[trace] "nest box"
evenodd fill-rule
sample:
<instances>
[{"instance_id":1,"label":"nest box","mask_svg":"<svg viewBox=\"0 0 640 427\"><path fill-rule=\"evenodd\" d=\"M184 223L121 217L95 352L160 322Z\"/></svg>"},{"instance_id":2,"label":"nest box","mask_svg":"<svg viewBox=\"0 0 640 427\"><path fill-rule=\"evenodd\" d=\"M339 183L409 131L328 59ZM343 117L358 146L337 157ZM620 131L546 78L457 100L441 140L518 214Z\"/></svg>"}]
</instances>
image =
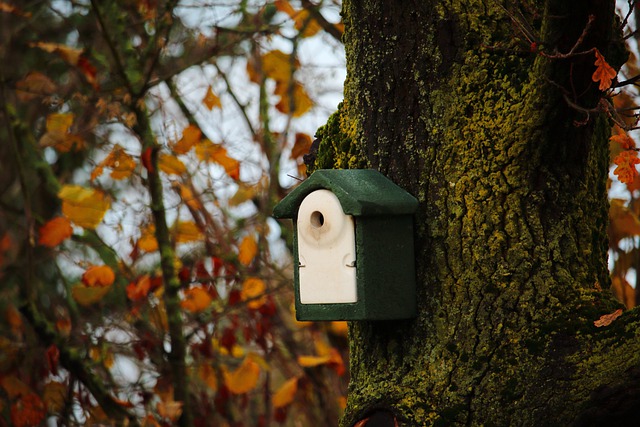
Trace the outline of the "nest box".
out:
<instances>
[{"instance_id":1,"label":"nest box","mask_svg":"<svg viewBox=\"0 0 640 427\"><path fill-rule=\"evenodd\" d=\"M413 215L418 205L418 200L376 170L318 170L283 199L274 209L274 217L294 219L294 278L296 317L300 320L375 320L412 318L416 316L415 275L413 235Z\"/></svg>"}]
</instances>

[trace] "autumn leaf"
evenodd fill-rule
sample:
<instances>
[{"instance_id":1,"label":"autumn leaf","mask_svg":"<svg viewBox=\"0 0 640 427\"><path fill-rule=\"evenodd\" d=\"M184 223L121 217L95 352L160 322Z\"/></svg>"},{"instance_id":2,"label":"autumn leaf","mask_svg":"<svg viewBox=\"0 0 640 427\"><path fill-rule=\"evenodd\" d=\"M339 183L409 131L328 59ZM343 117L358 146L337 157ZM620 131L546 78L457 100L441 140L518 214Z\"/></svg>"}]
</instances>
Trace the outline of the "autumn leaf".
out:
<instances>
[{"instance_id":1,"label":"autumn leaf","mask_svg":"<svg viewBox=\"0 0 640 427\"><path fill-rule=\"evenodd\" d=\"M605 59L597 49L595 49L595 55L596 59L595 63L596 69L591 77L594 82L599 82L599 88L602 92L610 88L612 80L616 77L617 73L606 61Z\"/></svg>"},{"instance_id":2,"label":"autumn leaf","mask_svg":"<svg viewBox=\"0 0 640 427\"><path fill-rule=\"evenodd\" d=\"M276 105L277 110L284 114L290 114L294 117L300 117L313 107L313 102L302 85L301 83L295 82L292 88L287 84L277 82L275 93L281 97L280 101ZM291 109L292 105L291 99L293 99L293 110ZM292 94L294 98L290 98Z\"/></svg>"},{"instance_id":3,"label":"autumn leaf","mask_svg":"<svg viewBox=\"0 0 640 427\"><path fill-rule=\"evenodd\" d=\"M205 310L210 306L212 299L210 295L205 289L200 286L196 286L186 290L184 293L184 298L181 302L181 307L186 310L192 313L197 313L201 312Z\"/></svg>"},{"instance_id":4,"label":"autumn leaf","mask_svg":"<svg viewBox=\"0 0 640 427\"><path fill-rule=\"evenodd\" d=\"M326 364L331 360L331 355L321 356L314 356L304 355L302 356L298 356L297 360L299 365L303 367L314 367Z\"/></svg>"},{"instance_id":5,"label":"autumn leaf","mask_svg":"<svg viewBox=\"0 0 640 427\"><path fill-rule=\"evenodd\" d=\"M17 397L26 395L31 393L30 387L14 375L10 374L10 375L3 376L0 380L0 384L9 398L9 399L13 400Z\"/></svg>"},{"instance_id":6,"label":"autumn leaf","mask_svg":"<svg viewBox=\"0 0 640 427\"><path fill-rule=\"evenodd\" d=\"M299 132L295 134L295 141L290 154L290 159L294 160L301 159L305 154L309 153L312 143L311 137L307 134Z\"/></svg>"},{"instance_id":7,"label":"autumn leaf","mask_svg":"<svg viewBox=\"0 0 640 427\"><path fill-rule=\"evenodd\" d=\"M167 174L172 175L181 175L186 172L186 167L183 162L176 157L165 153L160 153L158 161L158 168Z\"/></svg>"},{"instance_id":8,"label":"autumn leaf","mask_svg":"<svg viewBox=\"0 0 640 427\"><path fill-rule=\"evenodd\" d=\"M19 311L16 307L12 305L7 305L5 312L5 318L7 322L10 326L12 331L17 334L22 332L24 327L22 317Z\"/></svg>"},{"instance_id":9,"label":"autumn leaf","mask_svg":"<svg viewBox=\"0 0 640 427\"><path fill-rule=\"evenodd\" d=\"M275 393L272 398L272 404L275 409L279 408L284 407L288 405L293 401L298 388L298 378L294 377L285 382Z\"/></svg>"},{"instance_id":10,"label":"autumn leaf","mask_svg":"<svg viewBox=\"0 0 640 427\"><path fill-rule=\"evenodd\" d=\"M141 161L146 170L150 173L153 173L155 170L153 164L152 158L153 154L153 148L149 147L145 149L141 155Z\"/></svg>"},{"instance_id":11,"label":"autumn leaf","mask_svg":"<svg viewBox=\"0 0 640 427\"><path fill-rule=\"evenodd\" d=\"M40 72L32 71L27 74L24 78L16 83L16 94L21 102L27 102L39 97L44 97L52 95L56 91L57 87L55 83L48 77Z\"/></svg>"},{"instance_id":12,"label":"autumn leaf","mask_svg":"<svg viewBox=\"0 0 640 427\"><path fill-rule=\"evenodd\" d=\"M82 281L86 286L93 287L102 287L109 286L113 283L115 279L115 275L113 271L110 267L105 265L99 266L92 266L88 268L85 272L82 277Z\"/></svg>"},{"instance_id":13,"label":"autumn leaf","mask_svg":"<svg viewBox=\"0 0 640 427\"><path fill-rule=\"evenodd\" d=\"M61 152L78 151L84 148L85 144L83 139L78 135L70 133L70 129L74 120L74 115L71 113L54 113L48 115L46 121L46 133L40 139L38 144L42 147L52 147Z\"/></svg>"},{"instance_id":14,"label":"autumn leaf","mask_svg":"<svg viewBox=\"0 0 640 427\"><path fill-rule=\"evenodd\" d=\"M195 148L197 157L203 161L212 161L221 165L229 176L235 180L239 180L240 169L240 165L239 161L228 156L225 148L218 144L215 144L208 140L203 140Z\"/></svg>"},{"instance_id":15,"label":"autumn leaf","mask_svg":"<svg viewBox=\"0 0 640 427\"><path fill-rule=\"evenodd\" d=\"M46 413L46 408L44 403L38 395L34 393L28 393L20 398L11 405L11 411L10 416L13 427L30 427L39 425L44 420Z\"/></svg>"},{"instance_id":16,"label":"autumn leaf","mask_svg":"<svg viewBox=\"0 0 640 427\"><path fill-rule=\"evenodd\" d=\"M175 241L178 243L188 243L200 241L204 239L204 235L193 221L179 221L174 225L173 230L175 234Z\"/></svg>"},{"instance_id":17,"label":"autumn leaf","mask_svg":"<svg viewBox=\"0 0 640 427\"><path fill-rule=\"evenodd\" d=\"M87 307L92 305L102 300L103 297L109 292L111 288L110 286L100 287L90 287L83 285L79 285L74 286L71 290L72 296L75 301L82 306Z\"/></svg>"},{"instance_id":18,"label":"autumn leaf","mask_svg":"<svg viewBox=\"0 0 640 427\"><path fill-rule=\"evenodd\" d=\"M255 237L251 234L249 234L244 237L239 246L238 260L241 264L247 266L252 262L258 252L258 246Z\"/></svg>"},{"instance_id":19,"label":"autumn leaf","mask_svg":"<svg viewBox=\"0 0 640 427\"><path fill-rule=\"evenodd\" d=\"M47 52L57 54L70 64L76 66L79 60L82 53L81 49L72 48L72 47L60 44L43 42L32 42L29 46L38 48Z\"/></svg>"},{"instance_id":20,"label":"autumn leaf","mask_svg":"<svg viewBox=\"0 0 640 427\"><path fill-rule=\"evenodd\" d=\"M222 108L222 105L219 97L213 93L212 88L210 85L202 101L205 106L206 106L208 110L211 110L216 107L218 108Z\"/></svg>"},{"instance_id":21,"label":"autumn leaf","mask_svg":"<svg viewBox=\"0 0 640 427\"><path fill-rule=\"evenodd\" d=\"M194 145L200 141L202 137L202 133L199 127L194 125L189 124L183 131L181 139L175 143L171 144L171 148L174 153L179 155L182 154L186 154Z\"/></svg>"},{"instance_id":22,"label":"autumn leaf","mask_svg":"<svg viewBox=\"0 0 640 427\"><path fill-rule=\"evenodd\" d=\"M160 417L170 420L171 422L175 422L179 418L182 413L183 402L176 401L170 400L162 400L156 404L156 408Z\"/></svg>"},{"instance_id":23,"label":"autumn leaf","mask_svg":"<svg viewBox=\"0 0 640 427\"><path fill-rule=\"evenodd\" d=\"M158 243L155 236L155 226L153 223L149 223L149 224L143 227L141 231L141 235L137 242L138 248L146 252L153 252L158 250Z\"/></svg>"},{"instance_id":24,"label":"autumn leaf","mask_svg":"<svg viewBox=\"0 0 640 427\"><path fill-rule=\"evenodd\" d=\"M622 309L618 309L613 312L608 314L602 315L598 320L594 321L594 325L597 327L603 327L608 326L615 320L622 315L623 310Z\"/></svg>"},{"instance_id":25,"label":"autumn leaf","mask_svg":"<svg viewBox=\"0 0 640 427\"><path fill-rule=\"evenodd\" d=\"M101 175L105 167L109 167L112 171L110 175L113 179L118 180L127 178L132 174L136 167L136 163L132 156L125 152L125 150L119 145L117 143L107 157L97 165L91 175L91 180L94 180Z\"/></svg>"},{"instance_id":26,"label":"autumn leaf","mask_svg":"<svg viewBox=\"0 0 640 427\"><path fill-rule=\"evenodd\" d=\"M0 12L11 13L15 15L27 18L31 17L33 15L29 12L24 12L20 9L15 6L9 4L5 2L0 2Z\"/></svg>"},{"instance_id":27,"label":"autumn leaf","mask_svg":"<svg viewBox=\"0 0 640 427\"><path fill-rule=\"evenodd\" d=\"M264 76L285 84L288 84L292 77L294 70L299 67L299 61L295 59L280 50L272 50L261 56L261 70ZM260 83L260 76L255 65L248 61L247 70L250 80L255 83Z\"/></svg>"},{"instance_id":28,"label":"autumn leaf","mask_svg":"<svg viewBox=\"0 0 640 427\"><path fill-rule=\"evenodd\" d=\"M247 356L239 367L231 373L224 371L223 374L225 384L231 393L236 394L241 394L249 392L256 387L260 374L260 367L253 359Z\"/></svg>"},{"instance_id":29,"label":"autumn leaf","mask_svg":"<svg viewBox=\"0 0 640 427\"><path fill-rule=\"evenodd\" d=\"M47 409L50 413L55 413L59 411L64 407L66 403L67 391L67 387L62 383L54 381L45 384L43 392L43 400L45 405Z\"/></svg>"},{"instance_id":30,"label":"autumn leaf","mask_svg":"<svg viewBox=\"0 0 640 427\"><path fill-rule=\"evenodd\" d=\"M57 217L50 220L39 229L39 237L38 244L52 248L57 246L73 234L73 230L70 221L64 217Z\"/></svg>"},{"instance_id":31,"label":"autumn leaf","mask_svg":"<svg viewBox=\"0 0 640 427\"><path fill-rule=\"evenodd\" d=\"M266 301L266 296L265 294L266 286L265 282L261 279L253 277L249 277L244 281L242 286L241 295L242 301L246 301L248 308L253 309L257 309L264 305Z\"/></svg>"},{"instance_id":32,"label":"autumn leaf","mask_svg":"<svg viewBox=\"0 0 640 427\"><path fill-rule=\"evenodd\" d=\"M198 371L198 376L209 388L213 392L217 391L218 387L218 382L216 372L214 368L210 365L205 363L199 366Z\"/></svg>"},{"instance_id":33,"label":"autumn leaf","mask_svg":"<svg viewBox=\"0 0 640 427\"><path fill-rule=\"evenodd\" d=\"M146 298L148 294L151 289L151 280L148 275L144 275L134 282L129 283L126 288L126 293L129 300L136 302Z\"/></svg>"},{"instance_id":34,"label":"autumn leaf","mask_svg":"<svg viewBox=\"0 0 640 427\"><path fill-rule=\"evenodd\" d=\"M624 130L617 126L616 127L616 134L611 136L609 140L619 144L623 150L630 150L635 148L635 142Z\"/></svg>"},{"instance_id":35,"label":"autumn leaf","mask_svg":"<svg viewBox=\"0 0 640 427\"><path fill-rule=\"evenodd\" d=\"M638 172L635 165L640 163L640 160L637 156L637 152L628 150L620 153L614 160L614 162L617 166L613 173L618 176L619 181L626 184L631 184L638 175Z\"/></svg>"},{"instance_id":36,"label":"autumn leaf","mask_svg":"<svg viewBox=\"0 0 640 427\"><path fill-rule=\"evenodd\" d=\"M107 196L102 192L98 190L74 185L64 185L57 195L63 200L62 208L63 214L78 226L89 229L95 229L110 206L110 202Z\"/></svg>"}]
</instances>

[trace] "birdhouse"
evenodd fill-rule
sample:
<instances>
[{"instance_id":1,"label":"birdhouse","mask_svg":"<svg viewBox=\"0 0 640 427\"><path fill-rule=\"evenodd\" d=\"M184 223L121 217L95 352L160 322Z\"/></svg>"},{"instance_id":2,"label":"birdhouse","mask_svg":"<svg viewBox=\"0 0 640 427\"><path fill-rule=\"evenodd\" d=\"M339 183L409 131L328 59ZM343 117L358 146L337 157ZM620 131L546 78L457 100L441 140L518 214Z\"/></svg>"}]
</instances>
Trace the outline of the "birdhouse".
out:
<instances>
[{"instance_id":1,"label":"birdhouse","mask_svg":"<svg viewBox=\"0 0 640 427\"><path fill-rule=\"evenodd\" d=\"M294 219L294 278L296 317L300 320L373 320L410 318L416 315L415 277L413 235L413 216L418 204L416 199L376 170L318 170L283 199L274 209L274 217Z\"/></svg>"}]
</instances>

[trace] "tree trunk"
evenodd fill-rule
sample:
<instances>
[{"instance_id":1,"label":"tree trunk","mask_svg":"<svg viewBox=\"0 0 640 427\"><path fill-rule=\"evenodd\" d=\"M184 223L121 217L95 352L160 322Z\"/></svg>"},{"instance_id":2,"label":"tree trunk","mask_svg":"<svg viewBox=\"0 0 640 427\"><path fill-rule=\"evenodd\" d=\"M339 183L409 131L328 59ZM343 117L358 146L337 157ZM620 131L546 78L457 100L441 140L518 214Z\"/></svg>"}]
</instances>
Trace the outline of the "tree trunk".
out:
<instances>
[{"instance_id":1,"label":"tree trunk","mask_svg":"<svg viewBox=\"0 0 640 427\"><path fill-rule=\"evenodd\" d=\"M596 113L603 94L592 80L595 57L592 48L597 48L614 68L626 60L614 18L613 0L486 1L343 1L348 73L343 106L321 131L316 167L368 167L378 169L419 199L421 207L415 217L415 230L419 315L411 321L351 322L351 380L348 405L341 425L350 426L378 411L390 412L401 425L600 425L640 418L640 358L636 312L628 312L607 327L596 328L593 321L617 308L608 290L606 223L609 124L606 115Z\"/></svg>"}]
</instances>

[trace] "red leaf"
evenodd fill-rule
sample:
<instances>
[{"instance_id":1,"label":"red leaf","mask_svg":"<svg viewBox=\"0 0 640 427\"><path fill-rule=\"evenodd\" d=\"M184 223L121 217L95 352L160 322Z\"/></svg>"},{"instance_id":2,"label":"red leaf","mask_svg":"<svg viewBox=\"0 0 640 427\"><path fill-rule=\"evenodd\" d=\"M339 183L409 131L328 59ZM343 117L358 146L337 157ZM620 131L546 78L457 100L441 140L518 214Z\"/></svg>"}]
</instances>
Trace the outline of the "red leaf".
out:
<instances>
[{"instance_id":1,"label":"red leaf","mask_svg":"<svg viewBox=\"0 0 640 427\"><path fill-rule=\"evenodd\" d=\"M152 155L153 151L151 147L147 147L142 154L141 159L143 165L147 170L149 173L153 173L154 171L152 160Z\"/></svg>"},{"instance_id":2,"label":"red leaf","mask_svg":"<svg viewBox=\"0 0 640 427\"><path fill-rule=\"evenodd\" d=\"M51 345L46 351L47 360L50 372L55 375L59 374L57 369L60 355L59 349L55 345Z\"/></svg>"}]
</instances>

